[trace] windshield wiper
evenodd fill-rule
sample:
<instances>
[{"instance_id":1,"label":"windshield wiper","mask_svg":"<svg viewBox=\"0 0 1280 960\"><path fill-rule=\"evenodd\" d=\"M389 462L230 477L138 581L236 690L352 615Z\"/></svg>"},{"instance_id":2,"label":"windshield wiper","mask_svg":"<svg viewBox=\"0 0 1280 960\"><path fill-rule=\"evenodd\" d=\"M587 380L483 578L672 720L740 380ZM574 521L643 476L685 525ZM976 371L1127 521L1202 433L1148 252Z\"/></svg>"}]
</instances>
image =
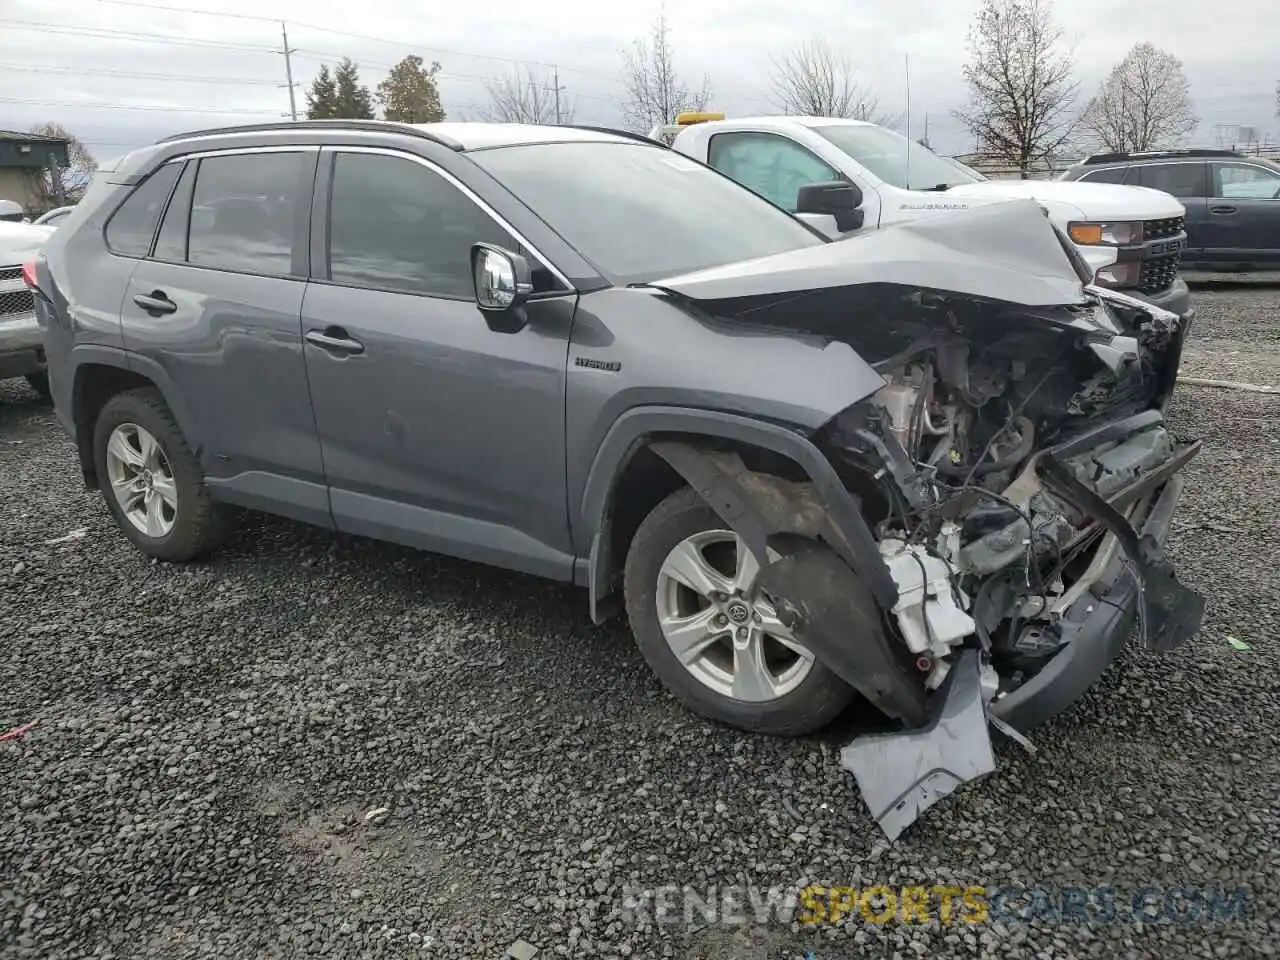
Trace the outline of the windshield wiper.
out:
<instances>
[{"instance_id":1,"label":"windshield wiper","mask_svg":"<svg viewBox=\"0 0 1280 960\"><path fill-rule=\"evenodd\" d=\"M933 186L924 188L920 188L920 192L943 192L948 191L951 185L947 183L940 183Z\"/></svg>"}]
</instances>

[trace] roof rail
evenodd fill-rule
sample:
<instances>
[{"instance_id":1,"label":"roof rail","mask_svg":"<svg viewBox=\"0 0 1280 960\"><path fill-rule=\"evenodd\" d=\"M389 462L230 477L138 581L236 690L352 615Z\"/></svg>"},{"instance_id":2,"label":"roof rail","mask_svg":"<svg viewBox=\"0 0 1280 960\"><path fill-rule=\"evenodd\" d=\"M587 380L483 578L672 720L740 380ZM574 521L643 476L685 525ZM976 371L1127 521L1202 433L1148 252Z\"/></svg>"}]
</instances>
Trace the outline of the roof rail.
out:
<instances>
[{"instance_id":1,"label":"roof rail","mask_svg":"<svg viewBox=\"0 0 1280 960\"><path fill-rule=\"evenodd\" d=\"M667 149L671 149L666 143L651 139L646 135L627 130L613 128L605 126L568 123L558 125L573 129L608 134L627 139L642 142L650 146L657 145Z\"/></svg>"},{"instance_id":2,"label":"roof rail","mask_svg":"<svg viewBox=\"0 0 1280 960\"><path fill-rule=\"evenodd\" d=\"M1091 155L1082 162L1087 165L1134 160L1191 157L1229 157L1238 158L1243 156L1234 150L1199 148L1151 151L1102 153Z\"/></svg>"},{"instance_id":3,"label":"roof rail","mask_svg":"<svg viewBox=\"0 0 1280 960\"><path fill-rule=\"evenodd\" d=\"M382 120L346 119L311 119L307 120L285 120L197 130L174 135L158 140L157 144L171 143L199 137L245 133L280 132L295 130L343 129L361 131L390 132L426 139L456 151L464 150L460 142L414 125Z\"/></svg>"}]
</instances>

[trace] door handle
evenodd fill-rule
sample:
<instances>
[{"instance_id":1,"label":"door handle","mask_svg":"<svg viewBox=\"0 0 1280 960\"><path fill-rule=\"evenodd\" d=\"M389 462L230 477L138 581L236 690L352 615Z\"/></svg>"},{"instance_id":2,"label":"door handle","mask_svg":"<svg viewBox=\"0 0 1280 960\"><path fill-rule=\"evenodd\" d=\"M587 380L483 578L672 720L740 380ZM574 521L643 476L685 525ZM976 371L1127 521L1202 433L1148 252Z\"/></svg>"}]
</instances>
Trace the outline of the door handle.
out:
<instances>
[{"instance_id":1,"label":"door handle","mask_svg":"<svg viewBox=\"0 0 1280 960\"><path fill-rule=\"evenodd\" d=\"M149 314L156 316L175 313L178 307L162 290L154 290L150 295L138 294L133 297L134 303Z\"/></svg>"},{"instance_id":2,"label":"door handle","mask_svg":"<svg viewBox=\"0 0 1280 960\"><path fill-rule=\"evenodd\" d=\"M1237 207L1228 205L1220 205L1216 206L1210 207L1210 212L1214 214L1225 215L1233 214L1237 212Z\"/></svg>"},{"instance_id":3,"label":"door handle","mask_svg":"<svg viewBox=\"0 0 1280 960\"><path fill-rule=\"evenodd\" d=\"M318 347L336 355L355 355L363 353L364 345L359 341L349 336L345 330L340 327L331 326L321 330L310 330L305 335L306 341Z\"/></svg>"}]
</instances>

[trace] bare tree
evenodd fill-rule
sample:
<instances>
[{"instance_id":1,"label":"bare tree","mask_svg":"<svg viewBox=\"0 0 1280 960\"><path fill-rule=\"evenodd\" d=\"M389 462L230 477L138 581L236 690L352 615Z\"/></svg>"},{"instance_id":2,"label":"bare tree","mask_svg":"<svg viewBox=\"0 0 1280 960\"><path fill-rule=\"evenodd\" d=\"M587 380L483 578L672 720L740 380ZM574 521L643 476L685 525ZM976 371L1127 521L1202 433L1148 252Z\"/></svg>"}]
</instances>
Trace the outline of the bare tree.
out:
<instances>
[{"instance_id":1,"label":"bare tree","mask_svg":"<svg viewBox=\"0 0 1280 960\"><path fill-rule=\"evenodd\" d=\"M969 90L969 105L954 114L975 138L978 149L1017 166L1026 179L1033 163L1049 157L1069 140L1078 121L1071 109L1077 94L1071 52L1061 50L1062 32L1052 18L1050 0L985 0L967 39L970 59L962 71Z\"/></svg>"},{"instance_id":2,"label":"bare tree","mask_svg":"<svg viewBox=\"0 0 1280 960\"><path fill-rule=\"evenodd\" d=\"M479 110L482 119L494 122L530 123L534 124L573 123L575 104L557 92L558 78L553 75L540 77L527 67L523 74L517 67L509 75L485 82L489 104Z\"/></svg>"},{"instance_id":3,"label":"bare tree","mask_svg":"<svg viewBox=\"0 0 1280 960\"><path fill-rule=\"evenodd\" d=\"M795 47L781 58L771 58L773 68L770 78L772 91L771 102L785 114L856 119L891 126L901 119L879 110L879 97L873 88L860 84L848 55L834 51L821 37L815 37Z\"/></svg>"},{"instance_id":4,"label":"bare tree","mask_svg":"<svg viewBox=\"0 0 1280 960\"><path fill-rule=\"evenodd\" d=\"M1084 111L1082 124L1107 150L1133 152L1175 145L1199 126L1190 95L1190 86L1179 59L1147 42L1135 45L1112 70Z\"/></svg>"},{"instance_id":5,"label":"bare tree","mask_svg":"<svg viewBox=\"0 0 1280 960\"><path fill-rule=\"evenodd\" d=\"M43 209L48 209L64 203L75 203L82 197L98 165L91 153L81 141L60 124L50 122L33 127L30 132L34 135L68 141L68 166L31 170L28 175L28 189Z\"/></svg>"},{"instance_id":6,"label":"bare tree","mask_svg":"<svg viewBox=\"0 0 1280 960\"><path fill-rule=\"evenodd\" d=\"M695 90L680 80L676 71L668 24L663 10L655 20L648 39L636 39L631 51L624 51L624 83L626 91L623 114L628 127L634 131L646 133L657 125L671 123L679 112L704 110L711 97L710 75L704 75L701 86Z\"/></svg>"}]
</instances>

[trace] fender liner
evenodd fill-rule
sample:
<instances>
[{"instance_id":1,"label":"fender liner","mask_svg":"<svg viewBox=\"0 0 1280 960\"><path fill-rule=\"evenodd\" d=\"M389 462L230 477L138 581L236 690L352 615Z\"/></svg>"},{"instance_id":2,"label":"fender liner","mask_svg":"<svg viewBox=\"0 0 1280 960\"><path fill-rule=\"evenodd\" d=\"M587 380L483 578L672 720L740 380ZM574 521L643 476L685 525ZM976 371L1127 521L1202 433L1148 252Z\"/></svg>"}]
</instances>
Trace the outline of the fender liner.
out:
<instances>
[{"instance_id":1,"label":"fender liner","mask_svg":"<svg viewBox=\"0 0 1280 960\"><path fill-rule=\"evenodd\" d=\"M616 481L636 450L668 438L670 434L696 435L754 445L776 453L795 462L809 478L835 536L830 546L862 577L878 604L886 610L897 604L898 593L856 497L847 491L830 462L807 436L793 429L740 415L702 409L648 406L630 409L614 422L600 445L584 486L580 515L583 533L592 546L585 580L590 589L592 618L600 623L600 609L610 592L609 573L611 565L607 532L607 512ZM685 441L663 444L668 453L680 446L693 455L675 453L678 463L667 460L694 488L711 490L711 504L730 524L751 543L759 544L759 530L752 528L752 516L760 513L749 506L749 498L720 476L724 471L706 459L706 455Z\"/></svg>"},{"instance_id":2,"label":"fender liner","mask_svg":"<svg viewBox=\"0 0 1280 960\"><path fill-rule=\"evenodd\" d=\"M180 393L173 388L171 379L162 366L155 361L124 349L104 344L81 344L74 346L70 354L72 377L70 423L63 424L77 441L81 462L87 481L94 475L91 449L83 449L79 430L83 416L81 391L82 387L82 368L90 365L110 367L140 376L150 381L161 394L194 454L199 457L203 446L202 439L193 432L193 420L181 399Z\"/></svg>"}]
</instances>

